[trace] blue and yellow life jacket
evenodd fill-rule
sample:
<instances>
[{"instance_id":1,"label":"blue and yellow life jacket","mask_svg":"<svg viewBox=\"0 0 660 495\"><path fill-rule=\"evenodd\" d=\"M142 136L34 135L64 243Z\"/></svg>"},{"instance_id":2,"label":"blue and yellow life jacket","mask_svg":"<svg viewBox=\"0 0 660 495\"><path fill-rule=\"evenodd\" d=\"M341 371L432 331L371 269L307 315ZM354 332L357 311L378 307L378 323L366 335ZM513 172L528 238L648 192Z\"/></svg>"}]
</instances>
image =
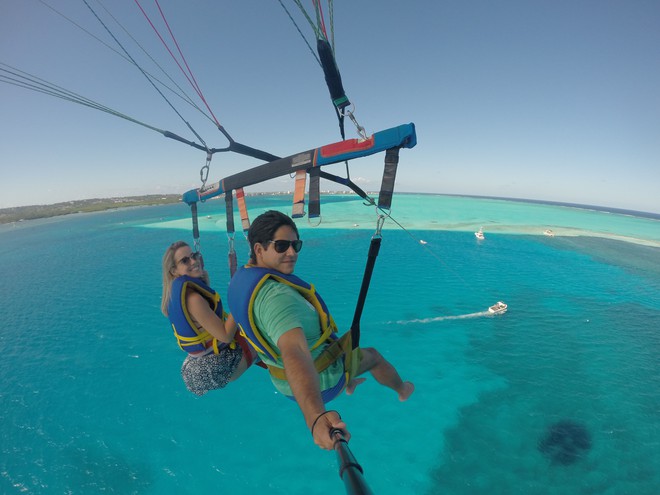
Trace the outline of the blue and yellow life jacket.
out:
<instances>
[{"instance_id":1,"label":"blue and yellow life jacket","mask_svg":"<svg viewBox=\"0 0 660 495\"><path fill-rule=\"evenodd\" d=\"M328 341L337 341L337 327L324 301L316 291L314 286L293 275L287 275L277 271L260 267L246 265L238 270L232 278L228 290L228 300L234 317L240 328L241 333L257 351L275 361L280 357L268 342L261 334L254 320L254 303L258 292L268 279L272 279L290 286L300 293L316 310L319 316L320 326L321 331L318 339L309 349L313 350Z\"/></svg>"},{"instance_id":2,"label":"blue and yellow life jacket","mask_svg":"<svg viewBox=\"0 0 660 495\"><path fill-rule=\"evenodd\" d=\"M220 342L205 330L198 328L194 322L187 308L186 301L186 294L188 289L198 292L206 300L217 316L226 321L227 316L223 309L219 294L200 279L184 275L176 278L172 283L170 301L168 305L168 317L171 323L179 347L186 352L195 354L212 349L215 354L219 354L222 349L228 346L228 344ZM236 344L232 342L230 346L234 348Z\"/></svg>"}]
</instances>

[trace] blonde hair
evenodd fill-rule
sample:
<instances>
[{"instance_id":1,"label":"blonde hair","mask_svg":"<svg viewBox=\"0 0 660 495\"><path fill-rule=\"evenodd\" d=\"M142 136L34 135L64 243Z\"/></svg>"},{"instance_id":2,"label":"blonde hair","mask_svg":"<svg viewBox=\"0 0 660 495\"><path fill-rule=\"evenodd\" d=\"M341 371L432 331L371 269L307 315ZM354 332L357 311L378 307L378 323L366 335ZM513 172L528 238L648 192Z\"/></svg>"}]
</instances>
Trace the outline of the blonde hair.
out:
<instances>
[{"instance_id":1,"label":"blonde hair","mask_svg":"<svg viewBox=\"0 0 660 495\"><path fill-rule=\"evenodd\" d=\"M182 247L189 246L185 241L176 241L169 246L165 252L162 261L162 271L163 289L161 303L161 311L164 316L168 317L168 308L171 297L171 289L172 283L176 276L172 273L176 266L176 261L174 258L176 251Z\"/></svg>"}]
</instances>

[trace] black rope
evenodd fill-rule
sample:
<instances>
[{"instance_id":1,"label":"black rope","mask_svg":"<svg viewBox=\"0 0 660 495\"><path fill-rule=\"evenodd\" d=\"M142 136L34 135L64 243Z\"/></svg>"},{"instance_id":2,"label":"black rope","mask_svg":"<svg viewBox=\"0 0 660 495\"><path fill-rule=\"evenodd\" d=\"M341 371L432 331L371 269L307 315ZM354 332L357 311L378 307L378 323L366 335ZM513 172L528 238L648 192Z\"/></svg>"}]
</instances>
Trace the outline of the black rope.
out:
<instances>
[{"instance_id":1,"label":"black rope","mask_svg":"<svg viewBox=\"0 0 660 495\"><path fill-rule=\"evenodd\" d=\"M382 238L379 236L374 236L371 240L368 253L367 261L360 290L352 324L351 323L352 344L352 348L355 349L359 347L360 331L360 322L366 298L374 268L381 244Z\"/></svg>"}]
</instances>

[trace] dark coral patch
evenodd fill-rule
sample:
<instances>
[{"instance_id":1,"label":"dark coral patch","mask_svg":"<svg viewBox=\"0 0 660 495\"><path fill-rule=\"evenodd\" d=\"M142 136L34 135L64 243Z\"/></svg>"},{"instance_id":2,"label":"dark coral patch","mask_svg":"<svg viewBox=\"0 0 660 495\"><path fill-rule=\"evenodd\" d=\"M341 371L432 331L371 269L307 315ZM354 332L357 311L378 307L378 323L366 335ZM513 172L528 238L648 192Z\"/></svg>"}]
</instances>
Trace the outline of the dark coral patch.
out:
<instances>
[{"instance_id":1,"label":"dark coral patch","mask_svg":"<svg viewBox=\"0 0 660 495\"><path fill-rule=\"evenodd\" d=\"M549 458L553 464L569 465L584 457L590 449L592 444L589 432L583 424L568 420L563 420L549 426L544 436L539 440L538 447L539 451Z\"/></svg>"}]
</instances>

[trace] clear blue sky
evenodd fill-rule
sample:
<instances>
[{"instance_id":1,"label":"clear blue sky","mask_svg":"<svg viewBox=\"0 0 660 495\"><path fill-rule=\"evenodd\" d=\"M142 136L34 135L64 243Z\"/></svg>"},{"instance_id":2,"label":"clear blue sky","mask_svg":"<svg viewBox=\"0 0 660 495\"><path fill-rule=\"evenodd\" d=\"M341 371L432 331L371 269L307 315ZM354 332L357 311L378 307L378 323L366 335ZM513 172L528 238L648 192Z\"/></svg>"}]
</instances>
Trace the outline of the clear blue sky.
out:
<instances>
[{"instance_id":1,"label":"clear blue sky","mask_svg":"<svg viewBox=\"0 0 660 495\"><path fill-rule=\"evenodd\" d=\"M588 204L660 213L660 3L656 0L383 1L335 1L334 23L337 61L357 118L369 133L410 122L417 124L418 147L401 152L397 191L501 196ZM162 7L211 109L236 141L283 156L339 140L339 131L320 68L276 0L191 1L159 0ZM66 101L0 83L0 207L58 202L75 199L157 193L180 193L199 186L199 172L206 154L119 118ZM3 0L0 9L0 61L73 91L151 125L197 140L135 67L36 0ZM132 0L104 1L106 7L190 95L194 94ZM82 1L47 2L108 44L113 42ZM211 148L226 146L223 136L198 112L171 95L170 99ZM382 156L352 162L351 176L369 190L378 189ZM211 165L211 181L260 163L237 155L216 154ZM108 24L147 70L156 73L154 66L110 19ZM252 191L292 189L289 179L247 189ZM155 20L159 20L152 0L140 0ZM302 32L312 39L311 28L297 15ZM94 9L109 19L97 0L88 0ZM347 123L348 138L357 135Z\"/></svg>"}]
</instances>

